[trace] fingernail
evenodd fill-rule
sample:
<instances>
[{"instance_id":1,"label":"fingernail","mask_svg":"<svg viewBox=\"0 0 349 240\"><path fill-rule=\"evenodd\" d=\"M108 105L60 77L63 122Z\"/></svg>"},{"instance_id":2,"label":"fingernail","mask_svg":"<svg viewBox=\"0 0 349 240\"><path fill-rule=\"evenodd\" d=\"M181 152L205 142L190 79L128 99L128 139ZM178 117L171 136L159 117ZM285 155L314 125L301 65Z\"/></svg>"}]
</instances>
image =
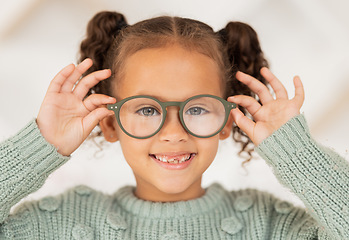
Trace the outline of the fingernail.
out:
<instances>
[{"instance_id":1,"label":"fingernail","mask_svg":"<svg viewBox=\"0 0 349 240\"><path fill-rule=\"evenodd\" d=\"M108 100L110 103L115 103L116 101L116 99L112 97L109 97Z\"/></svg>"}]
</instances>

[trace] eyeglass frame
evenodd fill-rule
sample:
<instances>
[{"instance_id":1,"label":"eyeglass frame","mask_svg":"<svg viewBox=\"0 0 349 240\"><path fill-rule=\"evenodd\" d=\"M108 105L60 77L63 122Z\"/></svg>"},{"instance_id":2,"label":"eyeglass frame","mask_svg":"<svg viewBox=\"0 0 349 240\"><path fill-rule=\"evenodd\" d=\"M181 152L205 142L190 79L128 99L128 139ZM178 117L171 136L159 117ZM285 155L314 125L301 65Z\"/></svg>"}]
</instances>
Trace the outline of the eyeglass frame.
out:
<instances>
[{"instance_id":1,"label":"eyeglass frame","mask_svg":"<svg viewBox=\"0 0 349 240\"><path fill-rule=\"evenodd\" d=\"M196 95L189 98L182 102L178 101L169 101L163 102L152 96L146 95L140 95L128 97L114 104L108 104L107 106L108 110L114 111L116 119L120 127L124 133L131 137L138 139L146 139L151 137L157 134L162 128L165 122L167 113L167 107L172 106L180 107L178 112L182 126L188 133L196 137L201 138L208 138L213 136L219 133L225 126L228 120L229 115L231 110L236 108L237 106L236 104L227 101L217 96L208 94L202 94L200 95ZM121 123L119 114L121 108L124 103L135 98L146 98L151 99L157 102L161 107L162 111L162 115L161 123L157 130L153 134L143 137L138 137L133 135L126 131ZM223 123L221 127L214 133L207 136L201 136L196 134L189 130L184 122L183 115L183 111L184 107L188 102L192 100L201 97L210 97L219 100L223 104L225 111L225 118Z\"/></svg>"}]
</instances>

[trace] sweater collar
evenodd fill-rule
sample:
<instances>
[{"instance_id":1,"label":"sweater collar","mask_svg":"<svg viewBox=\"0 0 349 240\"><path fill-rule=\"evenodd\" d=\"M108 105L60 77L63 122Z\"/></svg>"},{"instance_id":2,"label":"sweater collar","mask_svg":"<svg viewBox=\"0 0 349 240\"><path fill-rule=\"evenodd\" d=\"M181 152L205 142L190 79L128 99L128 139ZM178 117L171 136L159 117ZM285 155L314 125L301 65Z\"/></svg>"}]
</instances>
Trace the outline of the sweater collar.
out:
<instances>
[{"instance_id":1,"label":"sweater collar","mask_svg":"<svg viewBox=\"0 0 349 240\"><path fill-rule=\"evenodd\" d=\"M215 183L207 188L205 194L201 197L196 199L184 201L161 203L163 202L155 202L147 201L137 198L134 194L134 187L128 186L122 188L117 191L114 195L115 202L113 202L119 206L114 206L119 208L120 207L127 212L140 217L163 219L170 218L179 218L188 217L212 211L213 209L222 204L229 204L228 201L224 201L226 195L226 192L221 185Z\"/></svg>"}]
</instances>

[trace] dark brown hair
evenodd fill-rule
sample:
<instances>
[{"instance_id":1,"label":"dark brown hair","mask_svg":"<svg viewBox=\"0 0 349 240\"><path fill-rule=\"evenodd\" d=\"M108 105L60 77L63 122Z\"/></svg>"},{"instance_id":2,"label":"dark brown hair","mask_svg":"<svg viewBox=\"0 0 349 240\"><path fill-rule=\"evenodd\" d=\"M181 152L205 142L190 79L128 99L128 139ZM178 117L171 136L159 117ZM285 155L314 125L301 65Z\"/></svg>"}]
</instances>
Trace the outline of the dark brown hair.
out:
<instances>
[{"instance_id":1,"label":"dark brown hair","mask_svg":"<svg viewBox=\"0 0 349 240\"><path fill-rule=\"evenodd\" d=\"M269 67L269 63L265 58L259 42L258 35L252 27L245 23L236 21L234 22L229 22L224 28L217 32L221 37L224 47L224 51L228 56L230 64L232 68L232 72L235 73L235 69L248 74L254 77L266 85L268 84L260 72L261 67ZM253 146L251 141L243 131L235 125L233 127L233 139L237 142L241 143L241 149L240 153L246 152L248 154L247 161L249 161L252 157ZM226 87L230 90L229 95L246 95L256 98L255 93L251 91L248 87L236 79L234 75L233 76L230 83L231 85ZM239 107L242 112L246 115L248 113L245 108Z\"/></svg>"},{"instance_id":2,"label":"dark brown hair","mask_svg":"<svg viewBox=\"0 0 349 240\"><path fill-rule=\"evenodd\" d=\"M80 62L87 57L93 59L94 65L84 74L86 75L94 71L109 68L112 72L112 76L108 79L101 82L91 89L89 94L96 93L111 95L114 88L118 81L122 80L123 74L122 70L126 59L138 51L143 49L164 47L173 44L177 44L186 49L192 51L196 51L209 57L215 61L220 70L222 82L225 87L224 92L224 97L242 94L244 95L255 96L247 87L236 80L235 75L237 70L250 74L264 83L265 81L259 72L260 68L268 65L262 53L256 32L249 25L238 22L231 22L223 29L215 33L211 27L201 22L194 20L185 18L164 16L150 19L128 26L125 18L122 14L115 12L100 12L93 17L88 24L86 38L82 41L80 49ZM233 136L234 140L242 144L241 152L248 152L248 157L246 158L250 161L253 148L249 146L251 141L237 126L233 126ZM245 109L240 109L245 113Z\"/></svg>"}]
</instances>

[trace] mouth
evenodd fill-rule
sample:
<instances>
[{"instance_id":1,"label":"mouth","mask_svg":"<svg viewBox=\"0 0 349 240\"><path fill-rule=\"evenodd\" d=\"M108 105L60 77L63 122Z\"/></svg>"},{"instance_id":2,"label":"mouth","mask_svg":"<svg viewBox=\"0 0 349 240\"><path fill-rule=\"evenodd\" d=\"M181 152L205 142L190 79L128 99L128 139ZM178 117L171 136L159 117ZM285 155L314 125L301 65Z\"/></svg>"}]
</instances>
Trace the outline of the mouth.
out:
<instances>
[{"instance_id":1,"label":"mouth","mask_svg":"<svg viewBox=\"0 0 349 240\"><path fill-rule=\"evenodd\" d=\"M196 155L196 153L163 153L161 154L150 154L149 156L153 159L161 166L168 169L183 169L187 167L194 158Z\"/></svg>"}]
</instances>

